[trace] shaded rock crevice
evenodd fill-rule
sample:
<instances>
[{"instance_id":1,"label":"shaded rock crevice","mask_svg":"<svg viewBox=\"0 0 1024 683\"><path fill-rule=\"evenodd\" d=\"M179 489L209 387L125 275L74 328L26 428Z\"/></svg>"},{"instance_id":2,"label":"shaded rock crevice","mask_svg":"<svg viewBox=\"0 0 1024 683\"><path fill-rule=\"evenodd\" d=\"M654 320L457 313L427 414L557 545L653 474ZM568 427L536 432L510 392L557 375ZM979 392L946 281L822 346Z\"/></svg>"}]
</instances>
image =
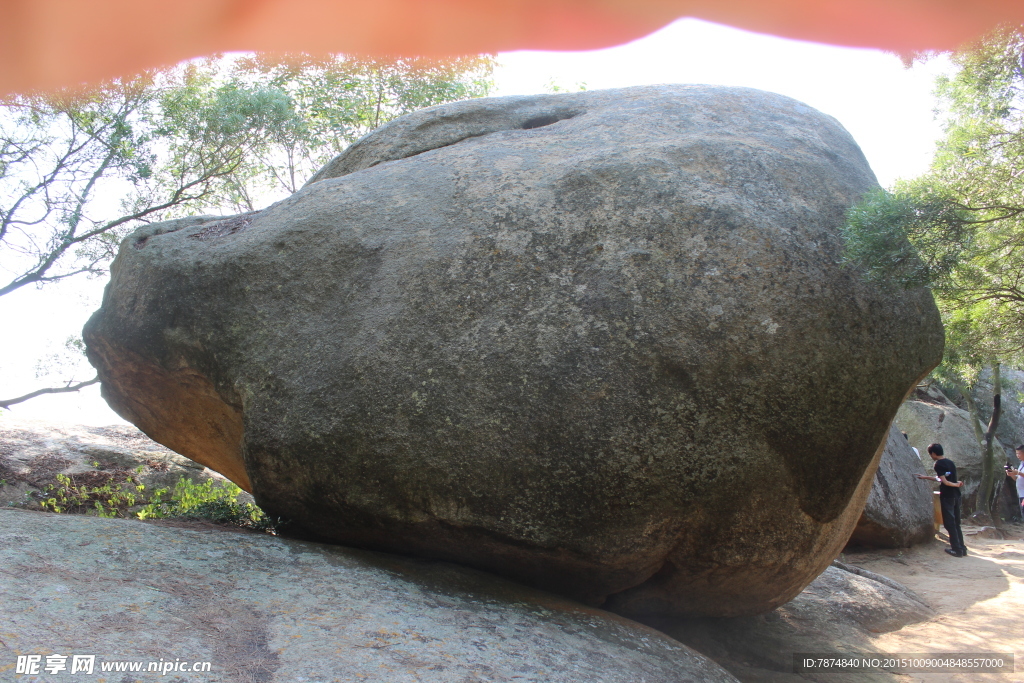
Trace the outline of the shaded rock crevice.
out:
<instances>
[{"instance_id":1,"label":"shaded rock crevice","mask_svg":"<svg viewBox=\"0 0 1024 683\"><path fill-rule=\"evenodd\" d=\"M712 658L743 681L812 681L820 683L839 680L850 681L895 682L903 677L887 673L859 673L846 676L835 672L793 674L794 653L845 653L854 654L873 651L872 635L897 630L907 625L934 618L936 612L916 594L898 582L858 567L835 562L792 600L765 614L747 617L675 619L671 618L650 618L642 620Z\"/></svg>"},{"instance_id":2,"label":"shaded rock crevice","mask_svg":"<svg viewBox=\"0 0 1024 683\"><path fill-rule=\"evenodd\" d=\"M930 540L933 535L933 513L932 488L928 482L915 478L919 474L927 474L931 471L912 449L908 441L894 423L890 428L864 509L849 541L849 545L880 548L904 548Z\"/></svg>"}]
</instances>

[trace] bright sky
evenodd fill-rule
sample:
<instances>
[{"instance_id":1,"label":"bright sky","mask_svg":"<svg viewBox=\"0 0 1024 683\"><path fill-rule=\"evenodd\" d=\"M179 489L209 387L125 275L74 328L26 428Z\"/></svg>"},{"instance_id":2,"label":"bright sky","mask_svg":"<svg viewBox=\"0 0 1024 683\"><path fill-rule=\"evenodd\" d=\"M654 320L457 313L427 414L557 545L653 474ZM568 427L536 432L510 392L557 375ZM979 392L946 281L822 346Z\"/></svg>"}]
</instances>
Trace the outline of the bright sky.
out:
<instances>
[{"instance_id":1,"label":"bright sky","mask_svg":"<svg viewBox=\"0 0 1024 683\"><path fill-rule=\"evenodd\" d=\"M940 128L934 119L933 79L949 64L940 58L906 71L897 57L874 50L839 48L760 35L695 20L681 20L645 38L623 46L587 53L516 52L499 55L495 96L549 92L552 83L563 89L598 89L660 83L699 83L746 86L788 95L838 119L860 144L882 185L888 187L898 178L915 176L927 169ZM80 280L39 290L27 288L0 298L0 399L18 396L43 386L34 374L38 359L58 351L69 335L77 334L92 311L99 306L103 282ZM124 422L104 404L95 385L78 393L38 398L12 408L12 415L93 424ZM87 363L75 375L80 380L92 377Z\"/></svg>"}]
</instances>

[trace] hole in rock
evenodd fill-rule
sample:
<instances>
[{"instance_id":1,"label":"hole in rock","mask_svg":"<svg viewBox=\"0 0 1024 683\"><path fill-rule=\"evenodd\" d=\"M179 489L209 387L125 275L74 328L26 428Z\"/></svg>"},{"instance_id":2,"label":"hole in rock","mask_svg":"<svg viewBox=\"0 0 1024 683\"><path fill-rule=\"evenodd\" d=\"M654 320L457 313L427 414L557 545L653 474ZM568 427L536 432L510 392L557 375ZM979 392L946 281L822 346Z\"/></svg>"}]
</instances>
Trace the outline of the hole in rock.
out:
<instances>
[{"instance_id":1,"label":"hole in rock","mask_svg":"<svg viewBox=\"0 0 1024 683\"><path fill-rule=\"evenodd\" d=\"M572 118L578 114L575 113L565 113L561 114L550 114L534 117L524 122L520 128L527 130L551 125L559 121Z\"/></svg>"}]
</instances>

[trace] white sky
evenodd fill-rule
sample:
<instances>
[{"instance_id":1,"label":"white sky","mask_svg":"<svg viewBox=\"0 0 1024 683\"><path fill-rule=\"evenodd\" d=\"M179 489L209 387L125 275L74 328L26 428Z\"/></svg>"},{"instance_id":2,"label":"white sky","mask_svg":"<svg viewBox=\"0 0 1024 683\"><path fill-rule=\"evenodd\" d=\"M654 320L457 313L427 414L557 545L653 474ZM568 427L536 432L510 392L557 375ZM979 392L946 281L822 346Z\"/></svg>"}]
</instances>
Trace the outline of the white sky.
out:
<instances>
[{"instance_id":1,"label":"white sky","mask_svg":"<svg viewBox=\"0 0 1024 683\"><path fill-rule=\"evenodd\" d=\"M521 52L500 54L494 96L548 92L551 83L574 91L583 82L588 90L658 83L699 83L746 86L788 95L838 119L858 141L882 185L888 187L899 177L914 177L927 169L940 128L932 112L936 105L932 93L935 76L949 65L940 58L906 71L896 56L873 50L843 48L786 40L689 19L681 20L645 38L623 46L586 53ZM69 335L76 334L100 301L102 281L84 279L39 290L27 287L0 299L0 399L20 395L43 386L34 376L38 359L58 350ZM80 392L39 398L11 408L14 416L96 424L123 422L101 399L95 385ZM76 373L79 380L91 377L87 364Z\"/></svg>"}]
</instances>

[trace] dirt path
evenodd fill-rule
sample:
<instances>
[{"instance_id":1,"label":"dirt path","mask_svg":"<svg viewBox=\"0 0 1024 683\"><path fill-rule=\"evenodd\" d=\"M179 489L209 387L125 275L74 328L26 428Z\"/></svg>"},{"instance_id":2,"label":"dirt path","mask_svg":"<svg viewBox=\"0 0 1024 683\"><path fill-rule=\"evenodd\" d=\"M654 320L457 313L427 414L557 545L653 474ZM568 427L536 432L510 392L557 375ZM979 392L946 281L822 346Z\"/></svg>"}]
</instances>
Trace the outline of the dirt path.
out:
<instances>
[{"instance_id":1,"label":"dirt path","mask_svg":"<svg viewBox=\"0 0 1024 683\"><path fill-rule=\"evenodd\" d=\"M961 559L951 557L944 552L947 545L934 542L903 551L878 551L846 554L845 561L896 580L914 591L937 611L937 617L873 638L876 651L885 653L964 652L1014 652L1016 660L1016 673L984 674L909 674L901 678L909 682L944 683L986 681L1024 683L1024 538L1024 526L1009 527L1011 538L1004 540L979 538L971 527L964 527L969 556Z\"/></svg>"}]
</instances>

